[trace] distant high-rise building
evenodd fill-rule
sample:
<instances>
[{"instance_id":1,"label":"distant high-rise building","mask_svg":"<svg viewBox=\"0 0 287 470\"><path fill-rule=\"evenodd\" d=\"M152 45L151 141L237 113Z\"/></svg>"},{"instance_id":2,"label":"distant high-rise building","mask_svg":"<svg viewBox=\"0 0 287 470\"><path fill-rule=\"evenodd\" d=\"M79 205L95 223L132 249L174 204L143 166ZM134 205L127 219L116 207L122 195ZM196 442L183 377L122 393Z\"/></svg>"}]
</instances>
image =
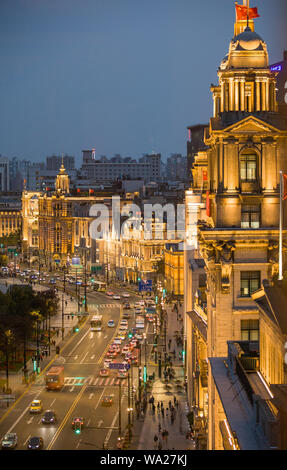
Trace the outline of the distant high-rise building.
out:
<instances>
[{"instance_id":1,"label":"distant high-rise building","mask_svg":"<svg viewBox=\"0 0 287 470\"><path fill-rule=\"evenodd\" d=\"M6 192L10 190L9 173L9 159L0 155L0 192Z\"/></svg>"},{"instance_id":2,"label":"distant high-rise building","mask_svg":"<svg viewBox=\"0 0 287 470\"><path fill-rule=\"evenodd\" d=\"M121 179L131 179L136 180L141 179L146 183L152 181L156 181L160 180L161 154L157 154L145 155L138 161L129 157L121 157L118 153L110 159L103 157L96 159L94 150L83 150L83 163L80 172L80 178L88 178L94 181L103 183L108 182L112 182Z\"/></svg>"},{"instance_id":3,"label":"distant high-rise building","mask_svg":"<svg viewBox=\"0 0 287 470\"><path fill-rule=\"evenodd\" d=\"M183 182L188 180L187 167L187 157L184 157L180 154L172 154L171 156L167 158L167 177L168 181L181 181Z\"/></svg>"},{"instance_id":4,"label":"distant high-rise building","mask_svg":"<svg viewBox=\"0 0 287 470\"><path fill-rule=\"evenodd\" d=\"M50 156L46 157L46 169L49 170L58 171L61 166L62 162L62 157L60 156L52 155L54 156ZM66 155L64 156L63 157L63 161L65 169L69 170L73 170L75 167L75 157L73 156Z\"/></svg>"},{"instance_id":5,"label":"distant high-rise building","mask_svg":"<svg viewBox=\"0 0 287 470\"><path fill-rule=\"evenodd\" d=\"M204 132L208 125L206 124L200 124L188 127L189 137L187 143L187 165L188 177L191 182L192 178L192 174L191 171L194 160L194 156L200 151L206 150L206 146L204 142Z\"/></svg>"},{"instance_id":6,"label":"distant high-rise building","mask_svg":"<svg viewBox=\"0 0 287 470\"><path fill-rule=\"evenodd\" d=\"M277 99L280 113L287 114L287 51L284 51L283 61L273 64L269 66L270 70L277 75L277 84L276 91Z\"/></svg>"}]
</instances>

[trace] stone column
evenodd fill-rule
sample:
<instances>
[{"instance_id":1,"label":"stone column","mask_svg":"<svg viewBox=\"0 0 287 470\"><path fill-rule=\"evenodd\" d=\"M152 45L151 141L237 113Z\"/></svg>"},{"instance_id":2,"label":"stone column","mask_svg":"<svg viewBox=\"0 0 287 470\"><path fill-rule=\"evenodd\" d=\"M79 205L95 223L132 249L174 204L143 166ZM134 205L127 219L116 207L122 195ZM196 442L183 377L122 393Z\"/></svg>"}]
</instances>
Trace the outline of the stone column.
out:
<instances>
[{"instance_id":1,"label":"stone column","mask_svg":"<svg viewBox=\"0 0 287 470\"><path fill-rule=\"evenodd\" d=\"M235 79L235 111L239 111L239 84L238 79Z\"/></svg>"},{"instance_id":2,"label":"stone column","mask_svg":"<svg viewBox=\"0 0 287 470\"><path fill-rule=\"evenodd\" d=\"M260 94L260 83L259 79L256 79L256 110L259 111L260 109L260 101L261 103Z\"/></svg>"}]
</instances>

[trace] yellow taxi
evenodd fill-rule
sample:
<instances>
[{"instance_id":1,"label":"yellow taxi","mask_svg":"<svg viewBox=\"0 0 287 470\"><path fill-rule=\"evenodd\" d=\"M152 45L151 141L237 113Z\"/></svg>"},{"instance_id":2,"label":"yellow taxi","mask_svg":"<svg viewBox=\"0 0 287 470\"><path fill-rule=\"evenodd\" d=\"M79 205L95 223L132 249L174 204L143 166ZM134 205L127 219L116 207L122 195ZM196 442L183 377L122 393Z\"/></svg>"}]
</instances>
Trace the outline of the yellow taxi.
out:
<instances>
[{"instance_id":1,"label":"yellow taxi","mask_svg":"<svg viewBox=\"0 0 287 470\"><path fill-rule=\"evenodd\" d=\"M42 409L42 404L41 400L36 399L34 400L33 400L30 406L30 413L41 413Z\"/></svg>"}]
</instances>

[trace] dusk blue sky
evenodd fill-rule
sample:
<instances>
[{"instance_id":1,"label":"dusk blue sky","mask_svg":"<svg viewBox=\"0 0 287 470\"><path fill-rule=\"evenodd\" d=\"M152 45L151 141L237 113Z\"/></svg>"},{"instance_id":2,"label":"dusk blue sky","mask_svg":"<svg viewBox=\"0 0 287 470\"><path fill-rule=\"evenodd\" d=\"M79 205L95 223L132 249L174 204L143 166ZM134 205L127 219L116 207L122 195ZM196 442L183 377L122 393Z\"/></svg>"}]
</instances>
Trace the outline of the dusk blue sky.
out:
<instances>
[{"instance_id":1,"label":"dusk blue sky","mask_svg":"<svg viewBox=\"0 0 287 470\"><path fill-rule=\"evenodd\" d=\"M161 152L164 159L171 153L186 154L187 126L207 122L212 112L211 82L217 83L217 69L228 48L233 32L235 9L233 0L0 0L0 153L9 157L15 156L33 161L44 161L46 155L67 153L76 157L79 167L82 149L95 148L97 155L112 156L116 153L137 158L144 153ZM270 63L282 60L283 50L287 49L286 36L286 0L250 0L250 6L257 6L261 17L256 20L256 30L268 44Z\"/></svg>"}]
</instances>

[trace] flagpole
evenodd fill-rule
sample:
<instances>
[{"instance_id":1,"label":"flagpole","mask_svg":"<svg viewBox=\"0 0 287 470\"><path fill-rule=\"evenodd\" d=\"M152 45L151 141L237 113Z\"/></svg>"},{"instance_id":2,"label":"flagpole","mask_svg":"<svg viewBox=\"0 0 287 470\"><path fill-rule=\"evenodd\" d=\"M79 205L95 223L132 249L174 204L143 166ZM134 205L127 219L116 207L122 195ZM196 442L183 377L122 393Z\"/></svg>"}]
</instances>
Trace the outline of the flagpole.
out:
<instances>
[{"instance_id":1,"label":"flagpole","mask_svg":"<svg viewBox=\"0 0 287 470\"><path fill-rule=\"evenodd\" d=\"M249 0L247 0L247 27L249 27Z\"/></svg>"},{"instance_id":2,"label":"flagpole","mask_svg":"<svg viewBox=\"0 0 287 470\"><path fill-rule=\"evenodd\" d=\"M284 172L280 171L280 210L279 231L279 274L278 279L279 281L283 280L283 173Z\"/></svg>"}]
</instances>

